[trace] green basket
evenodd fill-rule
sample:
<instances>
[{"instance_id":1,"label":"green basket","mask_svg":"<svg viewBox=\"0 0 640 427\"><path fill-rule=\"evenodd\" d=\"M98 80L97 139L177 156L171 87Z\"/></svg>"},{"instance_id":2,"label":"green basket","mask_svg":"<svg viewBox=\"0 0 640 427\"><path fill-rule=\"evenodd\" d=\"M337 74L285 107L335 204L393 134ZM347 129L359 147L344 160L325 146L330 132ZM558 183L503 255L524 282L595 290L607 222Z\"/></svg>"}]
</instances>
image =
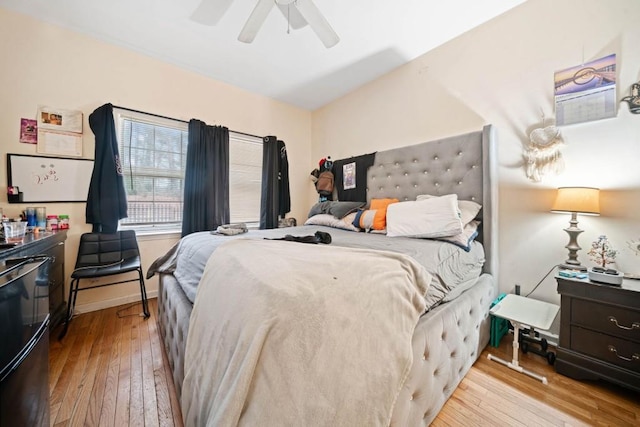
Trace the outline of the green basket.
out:
<instances>
[{"instance_id":1,"label":"green basket","mask_svg":"<svg viewBox=\"0 0 640 427\"><path fill-rule=\"evenodd\" d=\"M499 347L502 337L508 332L509 328L509 322L505 319L491 315L490 336L490 345L493 347ZM500 302L506 295L505 293L501 293L491 304L491 308Z\"/></svg>"}]
</instances>

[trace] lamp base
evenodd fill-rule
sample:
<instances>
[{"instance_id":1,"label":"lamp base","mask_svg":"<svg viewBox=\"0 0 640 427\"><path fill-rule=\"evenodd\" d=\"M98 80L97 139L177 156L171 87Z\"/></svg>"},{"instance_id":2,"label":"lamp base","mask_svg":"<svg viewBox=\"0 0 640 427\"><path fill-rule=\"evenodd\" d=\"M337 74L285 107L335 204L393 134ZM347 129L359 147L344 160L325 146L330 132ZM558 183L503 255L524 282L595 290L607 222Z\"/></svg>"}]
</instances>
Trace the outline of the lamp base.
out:
<instances>
[{"instance_id":1,"label":"lamp base","mask_svg":"<svg viewBox=\"0 0 640 427\"><path fill-rule=\"evenodd\" d=\"M581 265L580 261L577 258L577 252L582 248L577 243L577 236L584 231L577 227L577 212L572 212L570 223L570 227L564 229L568 234L570 238L569 243L565 247L569 250L568 259L559 267L562 269L586 272L587 268Z\"/></svg>"},{"instance_id":2,"label":"lamp base","mask_svg":"<svg viewBox=\"0 0 640 427\"><path fill-rule=\"evenodd\" d=\"M559 269L564 270L570 270L584 272L588 271L587 267L581 265L565 264L567 263L559 265Z\"/></svg>"}]
</instances>

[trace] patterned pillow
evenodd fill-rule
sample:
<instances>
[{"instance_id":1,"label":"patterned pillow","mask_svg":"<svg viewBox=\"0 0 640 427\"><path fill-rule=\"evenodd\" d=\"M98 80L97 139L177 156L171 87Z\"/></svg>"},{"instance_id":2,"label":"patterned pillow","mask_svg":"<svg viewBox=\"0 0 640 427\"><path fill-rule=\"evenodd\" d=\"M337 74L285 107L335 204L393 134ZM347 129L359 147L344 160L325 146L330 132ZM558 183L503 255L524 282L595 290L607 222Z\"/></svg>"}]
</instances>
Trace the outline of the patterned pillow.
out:
<instances>
[{"instance_id":1,"label":"patterned pillow","mask_svg":"<svg viewBox=\"0 0 640 427\"><path fill-rule=\"evenodd\" d=\"M361 210L357 212L353 224L354 226L366 231L375 230L386 230L386 221L387 209L390 204L399 203L398 199L386 198L388 199L372 199L368 210Z\"/></svg>"},{"instance_id":2,"label":"patterned pillow","mask_svg":"<svg viewBox=\"0 0 640 427\"><path fill-rule=\"evenodd\" d=\"M373 229L374 222L375 216L378 212L375 210L361 210L357 211L352 224L355 227L362 230L368 231Z\"/></svg>"}]
</instances>

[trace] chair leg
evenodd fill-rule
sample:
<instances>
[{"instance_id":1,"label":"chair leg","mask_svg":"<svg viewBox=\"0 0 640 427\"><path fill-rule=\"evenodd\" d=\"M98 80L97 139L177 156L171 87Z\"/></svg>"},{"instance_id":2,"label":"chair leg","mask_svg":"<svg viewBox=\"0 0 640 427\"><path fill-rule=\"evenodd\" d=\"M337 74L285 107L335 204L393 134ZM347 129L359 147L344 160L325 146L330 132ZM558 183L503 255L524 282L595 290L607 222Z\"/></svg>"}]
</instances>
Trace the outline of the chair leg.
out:
<instances>
[{"instance_id":1,"label":"chair leg","mask_svg":"<svg viewBox=\"0 0 640 427\"><path fill-rule=\"evenodd\" d=\"M68 330L69 323L71 319L71 315L72 305L75 309L75 298L77 295L77 287L80 279L73 279L70 284L69 295L68 299L66 316L65 318L63 331L61 333L58 338L60 340L65 336ZM74 293L74 285L76 289Z\"/></svg>"},{"instance_id":2,"label":"chair leg","mask_svg":"<svg viewBox=\"0 0 640 427\"><path fill-rule=\"evenodd\" d=\"M143 307L144 317L149 319L150 315L150 314L148 306L148 302L145 284L142 269L138 269L140 286L141 294L141 298Z\"/></svg>"}]
</instances>

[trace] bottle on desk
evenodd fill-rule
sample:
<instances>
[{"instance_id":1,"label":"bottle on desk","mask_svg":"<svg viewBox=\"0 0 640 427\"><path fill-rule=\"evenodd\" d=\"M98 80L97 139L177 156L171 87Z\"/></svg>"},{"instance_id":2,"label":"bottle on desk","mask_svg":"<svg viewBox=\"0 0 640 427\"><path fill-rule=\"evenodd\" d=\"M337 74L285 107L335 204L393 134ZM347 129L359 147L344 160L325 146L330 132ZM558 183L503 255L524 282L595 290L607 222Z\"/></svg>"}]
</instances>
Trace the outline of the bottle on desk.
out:
<instances>
[{"instance_id":1,"label":"bottle on desk","mask_svg":"<svg viewBox=\"0 0 640 427\"><path fill-rule=\"evenodd\" d=\"M57 231L58 229L58 216L56 215L48 215L46 221L46 230L49 231Z\"/></svg>"}]
</instances>

